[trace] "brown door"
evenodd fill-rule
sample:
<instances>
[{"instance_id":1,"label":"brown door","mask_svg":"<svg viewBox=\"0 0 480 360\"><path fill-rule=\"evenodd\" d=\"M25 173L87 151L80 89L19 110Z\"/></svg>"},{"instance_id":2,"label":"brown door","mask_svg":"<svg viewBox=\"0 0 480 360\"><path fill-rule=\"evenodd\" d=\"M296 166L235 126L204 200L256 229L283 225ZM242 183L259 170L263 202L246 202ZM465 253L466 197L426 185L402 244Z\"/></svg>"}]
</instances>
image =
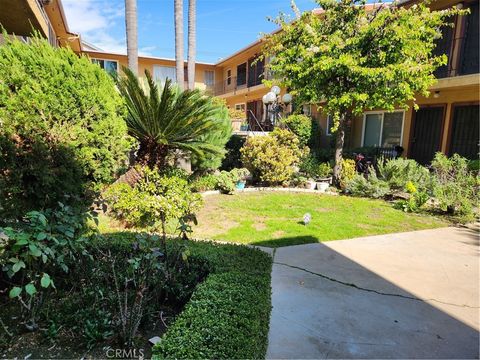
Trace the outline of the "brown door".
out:
<instances>
[{"instance_id":1,"label":"brown door","mask_svg":"<svg viewBox=\"0 0 480 360\"><path fill-rule=\"evenodd\" d=\"M262 100L252 101L247 103L247 117L249 124L249 129L252 131L262 131L266 130L263 121L263 105Z\"/></svg>"},{"instance_id":2,"label":"brown door","mask_svg":"<svg viewBox=\"0 0 480 360\"><path fill-rule=\"evenodd\" d=\"M436 152L440 151L442 138L444 118L444 106L425 107L421 108L414 114L413 126L413 130L410 142L410 148L409 157L415 160L419 163L423 165L429 164L433 158Z\"/></svg>"},{"instance_id":3,"label":"brown door","mask_svg":"<svg viewBox=\"0 0 480 360\"><path fill-rule=\"evenodd\" d=\"M464 157L471 159L478 159L479 149L479 111L480 107L478 103L471 105L458 105L454 106L451 128L451 134L449 152L450 156L456 153Z\"/></svg>"}]
</instances>

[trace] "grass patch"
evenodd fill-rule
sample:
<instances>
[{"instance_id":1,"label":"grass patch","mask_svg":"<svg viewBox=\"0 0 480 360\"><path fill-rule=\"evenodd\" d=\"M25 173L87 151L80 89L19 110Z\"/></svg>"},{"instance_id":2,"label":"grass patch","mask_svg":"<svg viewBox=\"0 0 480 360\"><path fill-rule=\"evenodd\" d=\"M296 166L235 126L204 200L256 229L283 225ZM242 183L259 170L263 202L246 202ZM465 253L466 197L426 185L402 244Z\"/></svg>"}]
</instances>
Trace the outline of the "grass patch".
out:
<instances>
[{"instance_id":1,"label":"grass patch","mask_svg":"<svg viewBox=\"0 0 480 360\"><path fill-rule=\"evenodd\" d=\"M199 214L199 225L194 230L194 237L275 247L327 241L399 232L403 232L447 226L447 222L428 215L408 213L395 209L386 201L344 196L334 196L315 194L266 192L230 195L213 195L205 198L205 205ZM311 223L307 226L303 225L303 215L309 212L312 216Z\"/></svg>"},{"instance_id":2,"label":"grass patch","mask_svg":"<svg viewBox=\"0 0 480 360\"><path fill-rule=\"evenodd\" d=\"M259 250L245 247L202 242L188 244L193 256L205 259L211 271L206 280L197 287L189 302L159 343L153 349L153 358L160 359L186 358L191 359L203 358L218 359L231 359L264 358L266 353L271 305L270 298L271 290L270 286L271 258Z\"/></svg>"}]
</instances>

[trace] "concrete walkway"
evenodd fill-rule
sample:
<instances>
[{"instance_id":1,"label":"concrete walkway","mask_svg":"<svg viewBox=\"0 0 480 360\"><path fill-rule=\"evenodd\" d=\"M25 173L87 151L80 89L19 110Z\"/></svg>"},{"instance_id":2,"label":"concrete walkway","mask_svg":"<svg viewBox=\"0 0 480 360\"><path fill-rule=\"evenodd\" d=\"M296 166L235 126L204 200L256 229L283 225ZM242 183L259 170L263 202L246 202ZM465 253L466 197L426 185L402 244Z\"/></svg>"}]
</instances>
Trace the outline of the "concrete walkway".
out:
<instances>
[{"instance_id":1,"label":"concrete walkway","mask_svg":"<svg viewBox=\"0 0 480 360\"><path fill-rule=\"evenodd\" d=\"M464 228L444 228L438 229L279 248L274 253L274 263L272 275L272 311L267 358L309 359L330 358L479 358L479 242L478 231Z\"/></svg>"}]
</instances>

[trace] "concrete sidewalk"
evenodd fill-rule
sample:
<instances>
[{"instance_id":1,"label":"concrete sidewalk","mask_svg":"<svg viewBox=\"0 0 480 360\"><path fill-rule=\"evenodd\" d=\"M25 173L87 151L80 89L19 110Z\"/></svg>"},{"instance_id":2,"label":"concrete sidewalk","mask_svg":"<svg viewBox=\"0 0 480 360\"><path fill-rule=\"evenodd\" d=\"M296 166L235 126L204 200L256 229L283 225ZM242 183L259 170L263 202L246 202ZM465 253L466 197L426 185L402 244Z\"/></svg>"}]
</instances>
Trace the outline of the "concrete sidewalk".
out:
<instances>
[{"instance_id":1,"label":"concrete sidewalk","mask_svg":"<svg viewBox=\"0 0 480 360\"><path fill-rule=\"evenodd\" d=\"M267 358L287 358L291 359L326 358L479 358L479 239L477 230L462 228L443 228L439 229L278 248L275 252L272 279L272 311Z\"/></svg>"}]
</instances>

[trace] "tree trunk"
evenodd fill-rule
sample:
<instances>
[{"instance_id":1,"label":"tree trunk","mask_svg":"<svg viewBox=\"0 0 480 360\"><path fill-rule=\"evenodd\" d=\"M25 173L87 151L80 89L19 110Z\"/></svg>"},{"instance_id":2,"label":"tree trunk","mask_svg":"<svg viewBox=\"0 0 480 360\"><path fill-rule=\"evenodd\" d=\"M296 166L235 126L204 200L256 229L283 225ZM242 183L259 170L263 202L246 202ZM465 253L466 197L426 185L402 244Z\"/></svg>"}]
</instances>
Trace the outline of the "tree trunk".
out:
<instances>
[{"instance_id":1,"label":"tree trunk","mask_svg":"<svg viewBox=\"0 0 480 360\"><path fill-rule=\"evenodd\" d=\"M195 71L196 49L196 0L189 0L188 17L188 89L193 90L195 86Z\"/></svg>"},{"instance_id":2,"label":"tree trunk","mask_svg":"<svg viewBox=\"0 0 480 360\"><path fill-rule=\"evenodd\" d=\"M178 86L183 90L184 88L184 32L183 25L184 27L183 14L183 0L174 0L175 28L175 46L176 68L176 78Z\"/></svg>"},{"instance_id":3,"label":"tree trunk","mask_svg":"<svg viewBox=\"0 0 480 360\"><path fill-rule=\"evenodd\" d=\"M333 185L340 188L340 183L342 167L343 154L343 150L345 138L345 132L347 116L345 111L341 113L339 123L338 129L336 133L335 156L335 163L333 171Z\"/></svg>"},{"instance_id":4,"label":"tree trunk","mask_svg":"<svg viewBox=\"0 0 480 360\"><path fill-rule=\"evenodd\" d=\"M126 28L127 48L128 66L131 71L136 75L138 75L138 47L137 24L137 4L136 0L125 0L125 12Z\"/></svg>"}]
</instances>

